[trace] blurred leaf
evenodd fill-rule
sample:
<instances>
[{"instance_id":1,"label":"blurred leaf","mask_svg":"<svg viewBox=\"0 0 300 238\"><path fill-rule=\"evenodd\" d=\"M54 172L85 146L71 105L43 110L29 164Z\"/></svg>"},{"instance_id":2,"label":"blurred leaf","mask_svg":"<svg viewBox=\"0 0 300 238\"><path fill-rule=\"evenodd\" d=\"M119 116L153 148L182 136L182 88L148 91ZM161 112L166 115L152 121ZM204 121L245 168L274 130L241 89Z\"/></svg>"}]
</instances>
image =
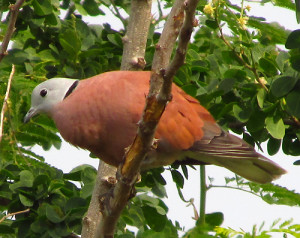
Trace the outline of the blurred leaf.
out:
<instances>
[{"instance_id":1,"label":"blurred leaf","mask_svg":"<svg viewBox=\"0 0 300 238\"><path fill-rule=\"evenodd\" d=\"M117 46L122 47L123 47L123 43L121 38L119 34L108 34L107 37L110 42Z\"/></svg>"},{"instance_id":2,"label":"blurred leaf","mask_svg":"<svg viewBox=\"0 0 300 238\"><path fill-rule=\"evenodd\" d=\"M21 194L19 194L19 197L21 202L24 206L29 207L33 206L33 202L32 199L29 198Z\"/></svg>"},{"instance_id":3,"label":"blurred leaf","mask_svg":"<svg viewBox=\"0 0 300 238\"><path fill-rule=\"evenodd\" d=\"M300 71L300 55L298 54L294 54L296 55L292 55L290 58L290 61L293 68L294 69L298 71Z\"/></svg>"},{"instance_id":4,"label":"blurred leaf","mask_svg":"<svg viewBox=\"0 0 300 238\"><path fill-rule=\"evenodd\" d=\"M212 20L206 20L205 23L207 26L213 29L217 29L218 27L218 23L216 21Z\"/></svg>"},{"instance_id":5,"label":"blurred leaf","mask_svg":"<svg viewBox=\"0 0 300 238\"><path fill-rule=\"evenodd\" d=\"M296 90L294 90L287 95L286 100L287 105L288 109L289 112L293 115L298 118L300 118L300 91Z\"/></svg>"},{"instance_id":6,"label":"blurred leaf","mask_svg":"<svg viewBox=\"0 0 300 238\"><path fill-rule=\"evenodd\" d=\"M62 222L65 218L63 213L61 209L58 206L48 205L46 207L46 215L49 220L54 223L58 223Z\"/></svg>"},{"instance_id":7,"label":"blurred leaf","mask_svg":"<svg viewBox=\"0 0 300 238\"><path fill-rule=\"evenodd\" d=\"M270 60L266 58L262 58L259 60L259 64L261 68L262 68L264 72L270 75L276 75L277 73L277 69L273 62Z\"/></svg>"},{"instance_id":8,"label":"blurred leaf","mask_svg":"<svg viewBox=\"0 0 300 238\"><path fill-rule=\"evenodd\" d=\"M243 122L247 122L250 116L251 111L244 109L239 106L235 104L234 106L233 104L233 111L234 115L239 121Z\"/></svg>"},{"instance_id":9,"label":"blurred leaf","mask_svg":"<svg viewBox=\"0 0 300 238\"><path fill-rule=\"evenodd\" d=\"M284 96L290 92L294 87L296 84L298 80L296 78L288 76L284 76L279 78L277 78L271 85L271 89L270 87L271 92L275 97L279 98Z\"/></svg>"},{"instance_id":10,"label":"blurred leaf","mask_svg":"<svg viewBox=\"0 0 300 238\"><path fill-rule=\"evenodd\" d=\"M234 85L236 80L233 78L226 78L222 80L219 85L219 90L222 90L224 93L225 94L231 91Z\"/></svg>"},{"instance_id":11,"label":"blurred leaf","mask_svg":"<svg viewBox=\"0 0 300 238\"><path fill-rule=\"evenodd\" d=\"M263 88L262 88L258 91L257 96L257 101L260 108L263 108L264 106L264 102L266 95L266 90Z\"/></svg>"},{"instance_id":12,"label":"blurred leaf","mask_svg":"<svg viewBox=\"0 0 300 238\"><path fill-rule=\"evenodd\" d=\"M180 172L179 172L176 170L171 170L171 173L173 181L175 182L178 187L183 188L184 184L184 179Z\"/></svg>"},{"instance_id":13,"label":"blurred leaf","mask_svg":"<svg viewBox=\"0 0 300 238\"><path fill-rule=\"evenodd\" d=\"M300 165L300 160L298 160L294 162L293 165L297 165L296 166Z\"/></svg>"},{"instance_id":14,"label":"blurred leaf","mask_svg":"<svg viewBox=\"0 0 300 238\"><path fill-rule=\"evenodd\" d=\"M223 223L224 219L224 217L223 213L219 212L214 212L216 213L205 214L205 222L210 225L213 226L219 226Z\"/></svg>"},{"instance_id":15,"label":"blurred leaf","mask_svg":"<svg viewBox=\"0 0 300 238\"><path fill-rule=\"evenodd\" d=\"M291 32L288 37L286 41L285 46L287 49L291 49L300 48L300 30L296 30L292 32Z\"/></svg>"},{"instance_id":16,"label":"blurred leaf","mask_svg":"<svg viewBox=\"0 0 300 238\"><path fill-rule=\"evenodd\" d=\"M83 7L89 15L93 16L104 15L104 12L100 10L98 4L97 5L96 1L92 0L84 0L83 3L81 3Z\"/></svg>"},{"instance_id":17,"label":"blurred leaf","mask_svg":"<svg viewBox=\"0 0 300 238\"><path fill-rule=\"evenodd\" d=\"M281 144L281 140L273 138L270 138L268 141L267 148L269 156L270 155L274 155L279 151Z\"/></svg>"},{"instance_id":18,"label":"blurred leaf","mask_svg":"<svg viewBox=\"0 0 300 238\"><path fill-rule=\"evenodd\" d=\"M295 2L296 8L296 16L297 22L299 25L300 21L300 2L296 0Z\"/></svg>"},{"instance_id":19,"label":"blurred leaf","mask_svg":"<svg viewBox=\"0 0 300 238\"><path fill-rule=\"evenodd\" d=\"M47 15L52 13L52 8L50 0L33 0L33 2L32 2L35 12L40 16L42 16Z\"/></svg>"},{"instance_id":20,"label":"blurred leaf","mask_svg":"<svg viewBox=\"0 0 300 238\"><path fill-rule=\"evenodd\" d=\"M158 213L155 208L148 206L143 206L142 209L146 220L151 229L158 232L163 230L167 221L167 217Z\"/></svg>"}]
</instances>

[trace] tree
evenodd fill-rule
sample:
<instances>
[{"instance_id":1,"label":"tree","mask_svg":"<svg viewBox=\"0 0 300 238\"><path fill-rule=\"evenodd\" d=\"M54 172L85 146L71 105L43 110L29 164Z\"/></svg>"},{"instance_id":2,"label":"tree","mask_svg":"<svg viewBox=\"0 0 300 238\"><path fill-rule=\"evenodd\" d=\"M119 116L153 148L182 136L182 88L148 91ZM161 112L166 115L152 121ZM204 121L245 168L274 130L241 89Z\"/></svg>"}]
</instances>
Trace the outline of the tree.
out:
<instances>
[{"instance_id":1,"label":"tree","mask_svg":"<svg viewBox=\"0 0 300 238\"><path fill-rule=\"evenodd\" d=\"M57 76L76 78L86 78L106 71L119 70L123 51L123 44L126 40L125 33L130 31L126 13L130 13L130 1L66 1L34 0L23 3L15 23L16 29L12 37L13 45L6 56L5 51L0 51L1 95L9 91L9 100L3 104L8 109L0 111L6 116L1 120L2 130L0 156L0 203L3 218L13 213L15 219L2 219L0 225L0 232L3 237L74 237L81 233L83 218L88 208L96 178L97 171L93 167L85 165L74 168L70 173L66 173L43 162L43 158L31 151L32 145L40 145L47 151L53 146L59 149L61 140L52 121L43 115L35 119L31 124L23 125L22 120L29 106L29 96L34 86L45 79ZM176 74L174 81L187 92L198 99L214 116L223 127L242 135L247 142L259 148L261 143L267 141L268 154L276 154L281 147L286 154L299 156L299 85L298 80L299 62L298 30L291 33L278 24L266 24L263 19L248 15L249 8L243 4L238 6L228 1L214 1L210 3L202 1L198 4L193 39L188 49L185 63ZM173 224L167 216L167 207L161 199L166 195L164 186L167 184L161 174L164 168L160 168L143 173L141 182L136 184L138 195L131 199L130 204L123 210L115 233L115 237L133 237L134 233L125 227L129 225L138 228L137 237L176 237L181 224ZM265 201L269 203L300 206L300 195L292 191L272 184L260 185L238 178L226 179L226 186L234 186L258 195ZM186 237L212 236L223 237L238 235L250 236L241 232L219 227L223 221L222 213L206 214L204 223L204 207L202 208L195 228L185 233ZM172 7L173 1L157 1L157 16L152 18L146 44L145 65L141 57L134 66L140 68L151 69L154 51L161 35L159 29L166 18L163 13ZM122 22L124 30L116 31L110 27L109 22L103 25L87 25L82 18L87 15L99 17L104 14L103 9L109 10ZM180 190L184 185L184 180L188 178L188 167L171 165L169 169L182 197ZM274 230L288 233L297 237L300 225L291 225L287 222ZM14 31L8 23L9 17L4 17L1 26L1 38ZM6 14L14 1L3 1L0 6L2 14ZM277 2L280 7L295 9L294 4L288 0ZM225 23L233 34L227 37L223 32ZM290 51L286 52L277 48L278 44L285 44ZM201 196L205 202L205 180ZM59 18L61 11L65 12L65 18ZM266 231L261 231L262 236L268 237ZM10 69L15 65L15 73ZM1 100L8 99L4 95ZM123 60L128 54L124 53ZM74 181L80 182L77 186Z\"/></svg>"}]
</instances>

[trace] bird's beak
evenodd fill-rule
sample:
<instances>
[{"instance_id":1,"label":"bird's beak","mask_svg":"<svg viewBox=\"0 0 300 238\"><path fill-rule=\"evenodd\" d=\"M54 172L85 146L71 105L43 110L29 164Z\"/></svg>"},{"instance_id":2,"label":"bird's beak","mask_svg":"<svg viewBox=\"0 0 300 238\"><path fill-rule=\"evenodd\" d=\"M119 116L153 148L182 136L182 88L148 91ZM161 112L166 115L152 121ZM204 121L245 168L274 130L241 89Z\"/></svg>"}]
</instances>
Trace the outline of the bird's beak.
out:
<instances>
[{"instance_id":1,"label":"bird's beak","mask_svg":"<svg viewBox=\"0 0 300 238\"><path fill-rule=\"evenodd\" d=\"M32 109L31 107L25 116L24 119L24 123L30 122L28 121L34 116L38 114L38 113L37 109L32 107Z\"/></svg>"}]
</instances>

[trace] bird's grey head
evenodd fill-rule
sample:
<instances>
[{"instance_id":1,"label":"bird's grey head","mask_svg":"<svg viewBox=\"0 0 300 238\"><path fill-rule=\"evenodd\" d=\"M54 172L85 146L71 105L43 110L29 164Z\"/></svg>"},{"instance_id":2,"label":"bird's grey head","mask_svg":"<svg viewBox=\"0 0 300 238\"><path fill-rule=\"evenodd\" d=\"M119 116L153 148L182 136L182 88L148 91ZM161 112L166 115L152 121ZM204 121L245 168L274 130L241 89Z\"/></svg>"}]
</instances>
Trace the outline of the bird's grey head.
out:
<instances>
[{"instance_id":1,"label":"bird's grey head","mask_svg":"<svg viewBox=\"0 0 300 238\"><path fill-rule=\"evenodd\" d=\"M52 78L36 86L33 91L31 97L31 107L24 118L24 123L26 123L34 116L41 113L50 114L51 110L56 104L60 102L72 92L76 87L79 81L77 80L65 78Z\"/></svg>"}]
</instances>

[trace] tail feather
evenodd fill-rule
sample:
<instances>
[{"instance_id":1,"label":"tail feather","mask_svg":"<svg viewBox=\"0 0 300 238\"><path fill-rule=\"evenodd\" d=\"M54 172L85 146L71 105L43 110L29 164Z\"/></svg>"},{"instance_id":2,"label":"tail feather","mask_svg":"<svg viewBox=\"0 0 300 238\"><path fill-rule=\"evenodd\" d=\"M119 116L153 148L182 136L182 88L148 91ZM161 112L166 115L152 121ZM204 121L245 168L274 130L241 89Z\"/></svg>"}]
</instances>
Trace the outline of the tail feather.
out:
<instances>
[{"instance_id":1,"label":"tail feather","mask_svg":"<svg viewBox=\"0 0 300 238\"><path fill-rule=\"evenodd\" d=\"M277 164L255 151L253 147L241 139L226 132L222 132L219 136L215 136L209 140L209 139L197 141L186 153L186 157L189 158L181 162L186 163L190 163L189 160L192 159L193 161L198 160L200 163L213 164L224 167L249 180L260 183L268 183L286 173L286 171Z\"/></svg>"}]
</instances>

